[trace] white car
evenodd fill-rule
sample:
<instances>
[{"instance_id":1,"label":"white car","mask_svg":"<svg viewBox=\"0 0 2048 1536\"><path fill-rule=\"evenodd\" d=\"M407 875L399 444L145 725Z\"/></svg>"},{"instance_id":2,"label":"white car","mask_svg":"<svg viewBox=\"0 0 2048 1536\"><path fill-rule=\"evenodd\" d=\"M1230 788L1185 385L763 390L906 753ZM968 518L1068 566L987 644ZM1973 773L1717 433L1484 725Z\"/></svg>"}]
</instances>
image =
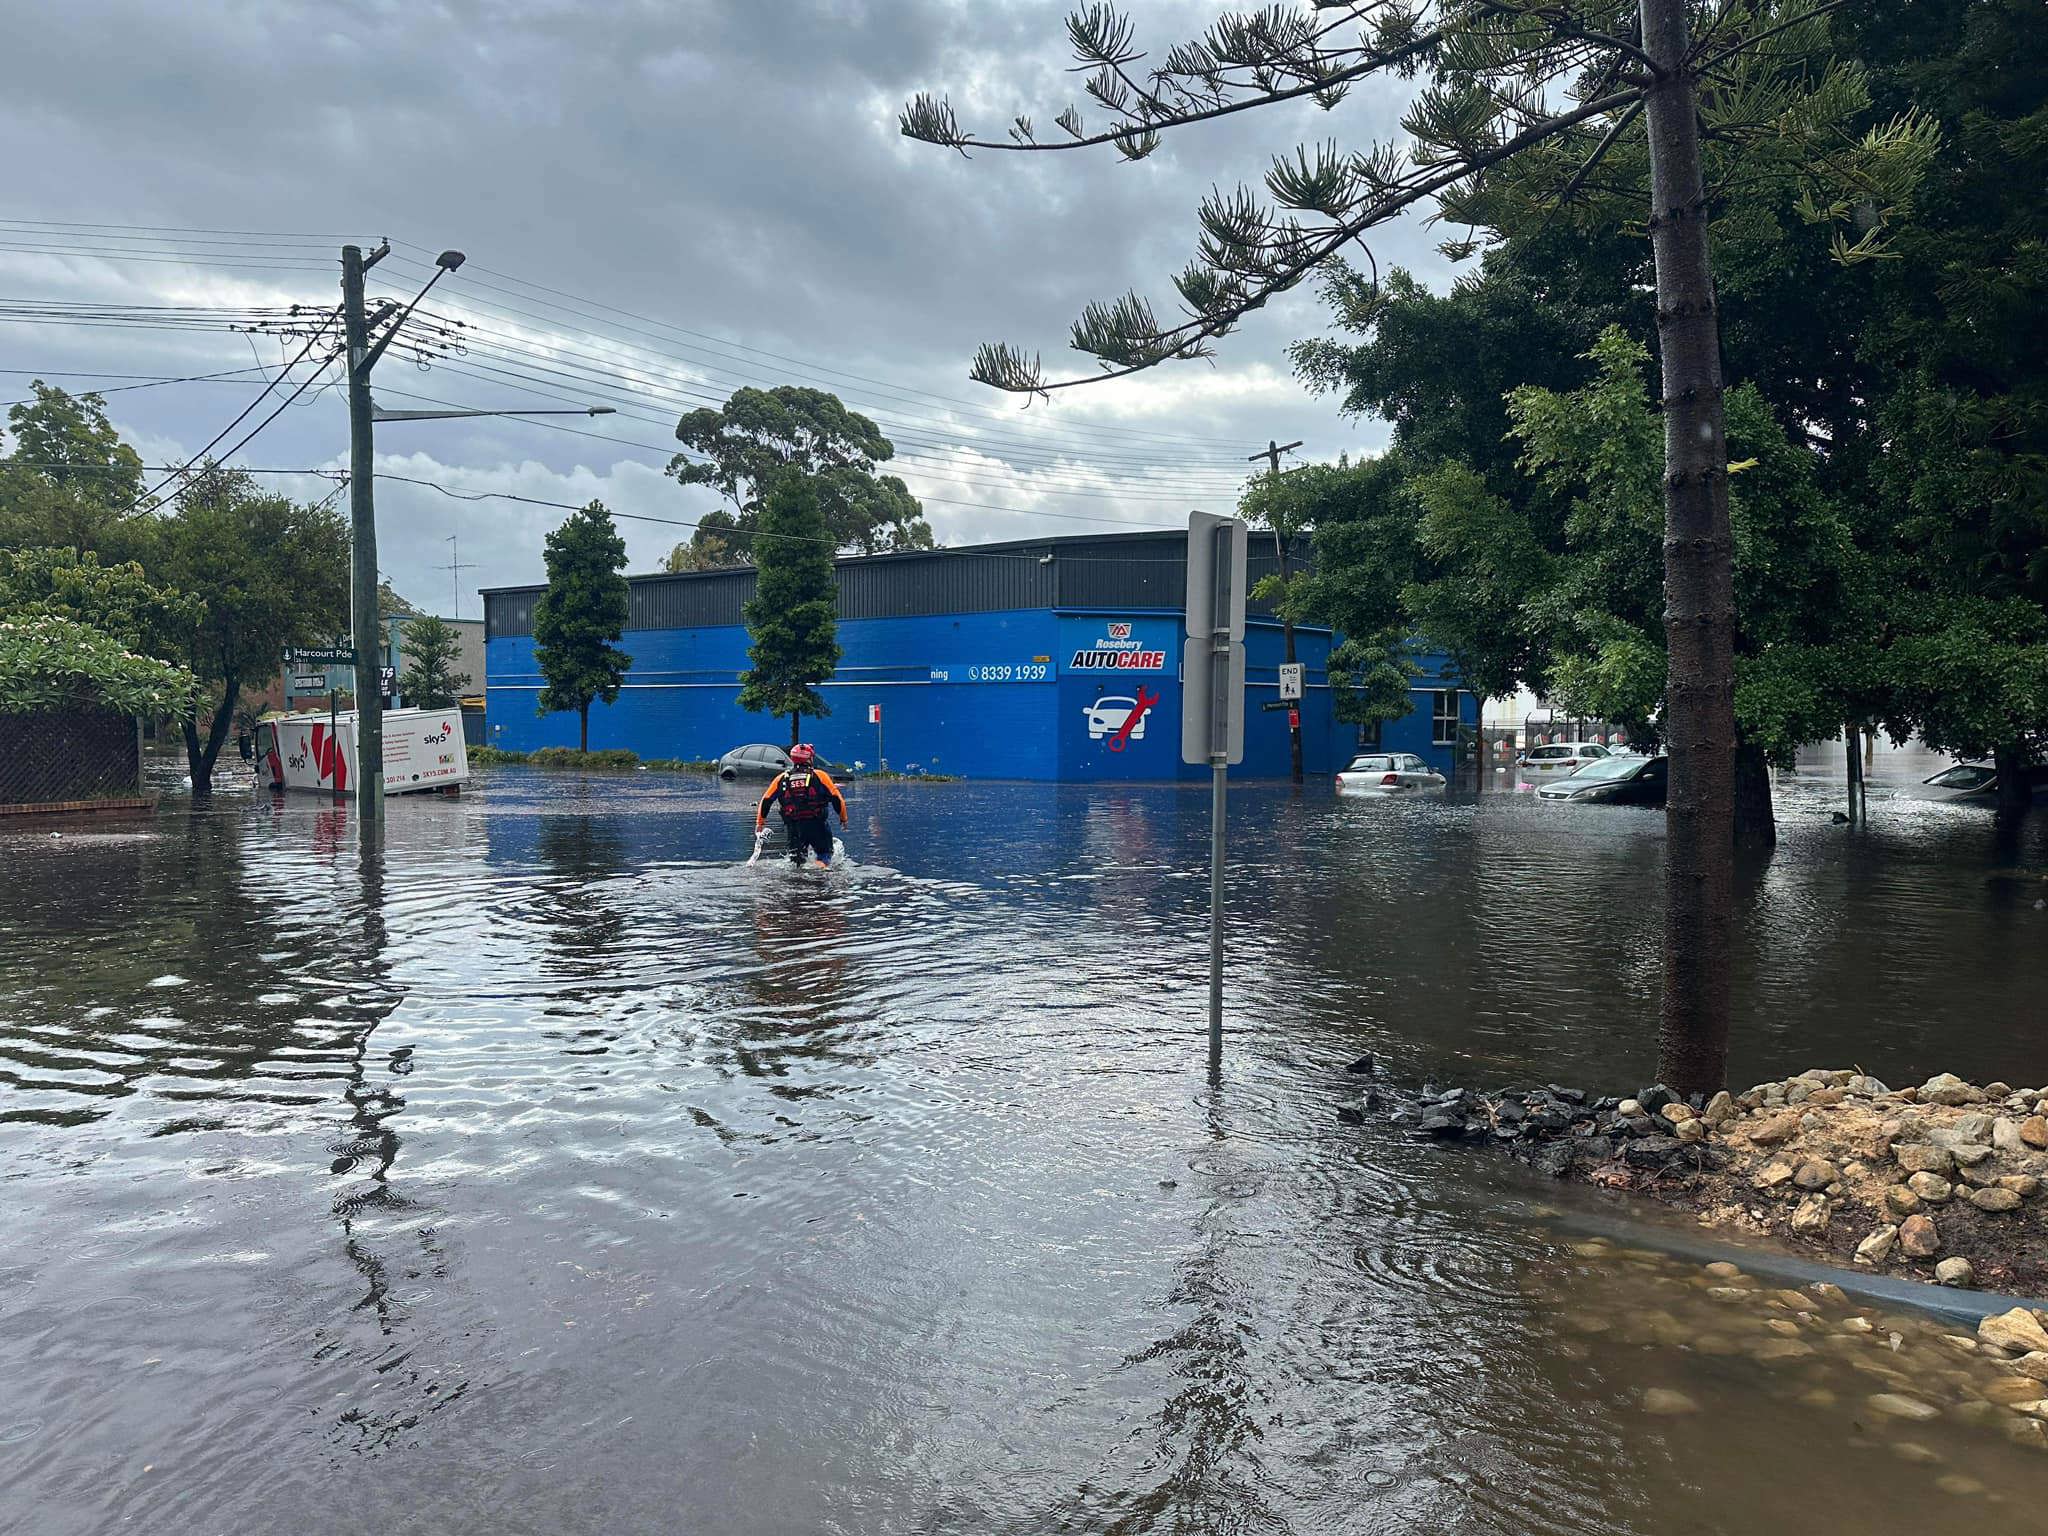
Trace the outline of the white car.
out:
<instances>
[{"instance_id":1,"label":"white car","mask_svg":"<svg viewBox=\"0 0 2048 1536\"><path fill-rule=\"evenodd\" d=\"M1614 755L1609 748L1594 742L1564 742L1527 748L1516 760L1516 769L1526 777L1553 778L1567 777L1594 762L1600 761Z\"/></svg>"},{"instance_id":2,"label":"white car","mask_svg":"<svg viewBox=\"0 0 2048 1536\"><path fill-rule=\"evenodd\" d=\"M1100 740L1124 731L1139 703L1133 697L1105 696L1084 707L1090 740ZM1143 740L1149 712L1129 725L1126 739Z\"/></svg>"},{"instance_id":3,"label":"white car","mask_svg":"<svg viewBox=\"0 0 2048 1536\"><path fill-rule=\"evenodd\" d=\"M1420 758L1411 754L1368 753L1358 755L1334 779L1339 794L1390 795L1443 791L1447 780Z\"/></svg>"}]
</instances>

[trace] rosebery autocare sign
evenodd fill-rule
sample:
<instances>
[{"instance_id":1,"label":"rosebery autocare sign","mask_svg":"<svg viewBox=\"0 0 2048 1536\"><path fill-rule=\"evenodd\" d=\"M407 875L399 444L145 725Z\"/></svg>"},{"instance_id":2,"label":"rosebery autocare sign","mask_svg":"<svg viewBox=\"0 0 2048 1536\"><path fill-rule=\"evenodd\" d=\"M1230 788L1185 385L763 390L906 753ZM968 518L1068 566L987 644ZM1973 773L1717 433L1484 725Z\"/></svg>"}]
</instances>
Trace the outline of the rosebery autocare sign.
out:
<instances>
[{"instance_id":1,"label":"rosebery autocare sign","mask_svg":"<svg viewBox=\"0 0 2048 1536\"><path fill-rule=\"evenodd\" d=\"M1068 663L1069 672L1110 671L1164 671L1167 666L1165 649L1145 649L1142 642L1133 636L1133 625L1125 620L1106 624L1101 638L1088 647L1074 651Z\"/></svg>"}]
</instances>

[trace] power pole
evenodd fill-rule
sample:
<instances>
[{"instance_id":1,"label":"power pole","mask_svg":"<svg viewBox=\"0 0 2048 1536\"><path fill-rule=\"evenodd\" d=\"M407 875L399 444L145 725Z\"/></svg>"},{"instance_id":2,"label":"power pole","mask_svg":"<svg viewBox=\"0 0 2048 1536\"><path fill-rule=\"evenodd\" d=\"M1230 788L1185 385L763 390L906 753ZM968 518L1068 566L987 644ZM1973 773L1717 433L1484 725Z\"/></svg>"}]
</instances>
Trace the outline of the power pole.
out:
<instances>
[{"instance_id":1,"label":"power pole","mask_svg":"<svg viewBox=\"0 0 2048 1536\"><path fill-rule=\"evenodd\" d=\"M374 500L374 445L369 373L375 358L370 351L364 292L365 271L390 249L382 244L366 263L359 246L342 247L342 277L351 445L351 592L352 638L355 655L357 801L362 849L368 853L379 845L384 809L381 696L380 691L381 644Z\"/></svg>"},{"instance_id":2,"label":"power pole","mask_svg":"<svg viewBox=\"0 0 2048 1536\"><path fill-rule=\"evenodd\" d=\"M444 251L436 258L435 271L408 306L386 303L373 318L365 314L364 274L391 251L385 240L366 258L354 244L342 247L342 282L347 362L347 389L351 434L351 578L352 637L355 654L357 793L361 848L367 853L379 846L384 816L381 677L382 627L379 609L374 500L374 422L379 419L407 419L423 416L493 414L472 412L386 413L377 411L370 390L370 373L419 303L444 274L458 269L466 259L460 251ZM369 331L389 320L381 336L373 345Z\"/></svg>"},{"instance_id":3,"label":"power pole","mask_svg":"<svg viewBox=\"0 0 2048 1536\"><path fill-rule=\"evenodd\" d=\"M1302 739L1298 709L1290 711L1290 778L1297 786L1304 781ZM1250 461L1269 460L1271 478L1277 481L1281 476L1280 455L1304 445L1300 439L1283 446L1269 439L1268 450L1248 456ZM1279 573L1284 589L1291 576L1288 543L1276 522L1273 529ZM1292 665L1296 660L1295 632L1291 618L1283 609L1281 616L1285 662Z\"/></svg>"}]
</instances>

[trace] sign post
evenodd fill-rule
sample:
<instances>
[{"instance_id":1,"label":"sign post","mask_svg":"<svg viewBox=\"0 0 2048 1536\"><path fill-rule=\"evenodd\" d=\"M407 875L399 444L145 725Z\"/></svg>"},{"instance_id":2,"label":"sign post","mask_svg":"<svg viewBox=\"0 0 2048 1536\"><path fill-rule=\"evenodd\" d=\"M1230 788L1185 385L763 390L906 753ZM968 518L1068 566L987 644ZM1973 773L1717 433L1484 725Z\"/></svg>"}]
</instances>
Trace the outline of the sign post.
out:
<instances>
[{"instance_id":1,"label":"sign post","mask_svg":"<svg viewBox=\"0 0 2048 1536\"><path fill-rule=\"evenodd\" d=\"M1228 766L1243 759L1247 524L1236 518L1191 512L1187 547L1186 626L1183 672L1183 762L1208 764L1211 770L1209 1046L1209 1075L1213 1084L1221 1079L1224 864Z\"/></svg>"},{"instance_id":2,"label":"sign post","mask_svg":"<svg viewBox=\"0 0 2048 1536\"><path fill-rule=\"evenodd\" d=\"M869 720L876 727L877 743L877 772L886 772L886 761L883 746L882 704L874 703L869 706Z\"/></svg>"}]
</instances>

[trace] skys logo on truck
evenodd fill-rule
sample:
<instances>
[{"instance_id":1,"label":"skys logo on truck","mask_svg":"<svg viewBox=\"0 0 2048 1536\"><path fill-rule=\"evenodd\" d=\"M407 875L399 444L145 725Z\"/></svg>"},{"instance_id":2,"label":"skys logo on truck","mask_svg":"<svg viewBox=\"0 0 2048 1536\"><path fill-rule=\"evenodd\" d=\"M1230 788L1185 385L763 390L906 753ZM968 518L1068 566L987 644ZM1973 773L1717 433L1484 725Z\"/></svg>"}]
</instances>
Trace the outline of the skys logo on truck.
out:
<instances>
[{"instance_id":1,"label":"skys logo on truck","mask_svg":"<svg viewBox=\"0 0 2048 1536\"><path fill-rule=\"evenodd\" d=\"M1133 626L1128 620L1106 623L1104 637L1092 647L1074 651L1068 665L1069 671L1162 671L1166 664L1166 651L1141 648L1141 643L1133 638Z\"/></svg>"}]
</instances>

